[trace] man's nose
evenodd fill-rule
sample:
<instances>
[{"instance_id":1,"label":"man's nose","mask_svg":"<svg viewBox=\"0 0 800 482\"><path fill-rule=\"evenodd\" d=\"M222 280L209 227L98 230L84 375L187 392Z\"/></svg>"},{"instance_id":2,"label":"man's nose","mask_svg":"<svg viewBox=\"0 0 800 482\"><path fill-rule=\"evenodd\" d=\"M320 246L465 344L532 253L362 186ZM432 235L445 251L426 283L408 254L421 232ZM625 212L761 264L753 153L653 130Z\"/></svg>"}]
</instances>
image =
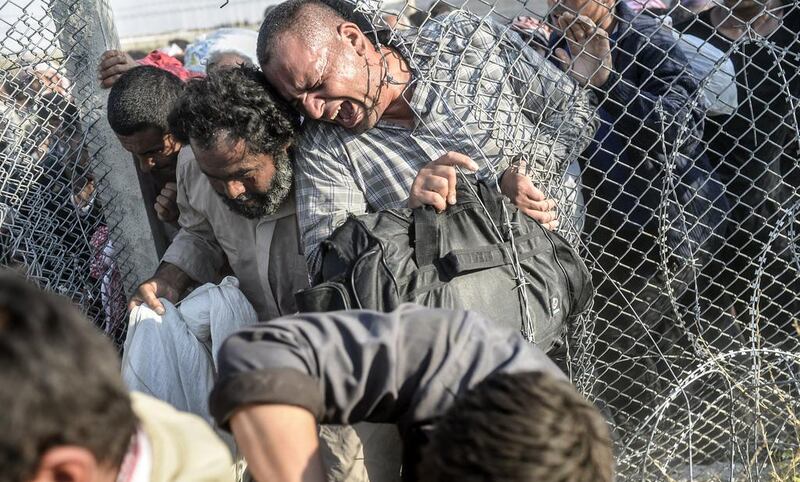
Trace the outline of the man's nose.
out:
<instances>
[{"instance_id":1,"label":"man's nose","mask_svg":"<svg viewBox=\"0 0 800 482\"><path fill-rule=\"evenodd\" d=\"M225 193L227 197L231 199L235 199L245 193L245 189L243 184L238 181L229 181L225 183Z\"/></svg>"},{"instance_id":2,"label":"man's nose","mask_svg":"<svg viewBox=\"0 0 800 482\"><path fill-rule=\"evenodd\" d=\"M323 116L324 112L324 101L312 95L306 95L303 101L303 107L307 115L311 118L317 120Z\"/></svg>"}]
</instances>

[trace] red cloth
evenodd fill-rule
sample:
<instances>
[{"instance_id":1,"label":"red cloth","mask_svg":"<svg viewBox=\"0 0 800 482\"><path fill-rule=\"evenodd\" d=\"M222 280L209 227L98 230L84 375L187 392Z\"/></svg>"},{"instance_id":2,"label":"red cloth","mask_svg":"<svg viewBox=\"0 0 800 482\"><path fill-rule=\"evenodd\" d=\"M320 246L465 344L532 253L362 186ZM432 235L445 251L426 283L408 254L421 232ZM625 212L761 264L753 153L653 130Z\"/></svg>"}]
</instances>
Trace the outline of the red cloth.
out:
<instances>
[{"instance_id":1,"label":"red cloth","mask_svg":"<svg viewBox=\"0 0 800 482\"><path fill-rule=\"evenodd\" d=\"M157 51L152 51L144 58L136 61L141 65L153 66L169 72L177 76L184 82L193 78L201 78L205 75L188 71L178 59Z\"/></svg>"}]
</instances>

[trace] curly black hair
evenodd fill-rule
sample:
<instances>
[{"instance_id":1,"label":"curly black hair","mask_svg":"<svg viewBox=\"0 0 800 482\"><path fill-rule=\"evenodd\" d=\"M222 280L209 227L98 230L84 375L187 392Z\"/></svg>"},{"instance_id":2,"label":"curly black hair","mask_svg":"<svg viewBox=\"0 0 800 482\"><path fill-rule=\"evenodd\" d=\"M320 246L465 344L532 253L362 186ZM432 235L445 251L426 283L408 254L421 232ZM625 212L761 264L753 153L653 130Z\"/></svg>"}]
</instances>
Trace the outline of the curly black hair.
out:
<instances>
[{"instance_id":1,"label":"curly black hair","mask_svg":"<svg viewBox=\"0 0 800 482\"><path fill-rule=\"evenodd\" d=\"M129 136L150 128L156 128L165 133L168 132L168 116L175 103L181 94L183 87L183 82L176 76L164 70L150 66L139 66L124 73L113 86L109 94L107 105L109 124L117 135Z\"/></svg>"},{"instance_id":2,"label":"curly black hair","mask_svg":"<svg viewBox=\"0 0 800 482\"><path fill-rule=\"evenodd\" d=\"M200 148L209 149L216 143L219 135L224 134L231 139L244 139L248 150L253 153L274 155L292 143L299 126L299 119L271 88L260 71L250 67L242 66L237 68L221 71L203 79L193 80L188 83L181 98L169 116L170 132L183 142L188 143L189 139L197 143Z\"/></svg>"}]
</instances>

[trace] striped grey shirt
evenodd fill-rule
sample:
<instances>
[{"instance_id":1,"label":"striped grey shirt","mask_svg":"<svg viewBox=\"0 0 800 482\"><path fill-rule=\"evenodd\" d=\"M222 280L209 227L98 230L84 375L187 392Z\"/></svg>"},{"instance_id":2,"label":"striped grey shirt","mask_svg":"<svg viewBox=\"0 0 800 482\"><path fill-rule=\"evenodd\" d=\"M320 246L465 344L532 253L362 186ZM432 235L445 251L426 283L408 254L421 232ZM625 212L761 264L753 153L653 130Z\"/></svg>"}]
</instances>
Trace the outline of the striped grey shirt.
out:
<instances>
[{"instance_id":1,"label":"striped grey shirt","mask_svg":"<svg viewBox=\"0 0 800 482\"><path fill-rule=\"evenodd\" d=\"M417 30L395 33L392 43L410 64L413 73L411 106L417 117L412 129L381 121L364 133L356 134L331 123L307 121L296 151L296 193L299 223L309 271L313 275L319 270L318 247L349 215L406 206L413 180L423 166L450 151L466 154L480 165L479 178L492 179L494 173L500 175L513 161L526 160L535 183L558 201L562 210L573 211L575 181L568 194L563 175L592 139L597 126L594 103L588 94L507 27L461 10L429 21Z\"/></svg>"}]
</instances>

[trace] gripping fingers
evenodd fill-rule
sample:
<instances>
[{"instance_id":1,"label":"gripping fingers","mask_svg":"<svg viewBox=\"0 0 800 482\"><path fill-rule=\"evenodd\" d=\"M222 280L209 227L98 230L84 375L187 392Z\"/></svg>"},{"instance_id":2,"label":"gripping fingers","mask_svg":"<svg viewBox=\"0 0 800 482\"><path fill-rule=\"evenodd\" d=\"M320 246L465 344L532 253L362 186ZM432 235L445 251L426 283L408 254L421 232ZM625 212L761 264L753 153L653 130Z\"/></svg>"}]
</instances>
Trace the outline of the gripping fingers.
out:
<instances>
[{"instance_id":1,"label":"gripping fingers","mask_svg":"<svg viewBox=\"0 0 800 482\"><path fill-rule=\"evenodd\" d=\"M412 208L416 208L425 205L433 206L438 212L444 211L447 206L447 202L444 197L436 192L430 191L421 191L414 196L412 196L412 201L408 204Z\"/></svg>"}]
</instances>

